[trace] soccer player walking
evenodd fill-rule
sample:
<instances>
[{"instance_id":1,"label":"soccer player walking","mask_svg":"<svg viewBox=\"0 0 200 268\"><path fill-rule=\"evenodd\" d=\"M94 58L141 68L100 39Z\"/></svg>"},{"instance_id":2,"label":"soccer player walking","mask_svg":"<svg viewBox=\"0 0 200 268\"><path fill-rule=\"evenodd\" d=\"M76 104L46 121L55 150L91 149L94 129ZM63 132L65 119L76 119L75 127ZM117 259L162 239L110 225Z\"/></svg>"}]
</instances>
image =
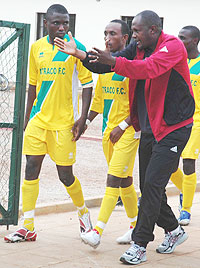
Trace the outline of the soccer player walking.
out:
<instances>
[{"instance_id":1,"label":"soccer player walking","mask_svg":"<svg viewBox=\"0 0 200 268\"><path fill-rule=\"evenodd\" d=\"M129 93L129 79L123 76L118 75L113 72L99 75L96 87L95 88L95 94L89 114L87 122L91 122L99 113L103 115L103 124L102 128L103 138L103 149L108 165L108 170L106 190L101 205L97 223L94 229L81 235L82 240L87 244L95 248L100 244L100 240L109 218L115 206L120 194L122 200L128 217L130 221L130 228L123 236L118 237L117 241L119 244L130 243L132 230L136 224L138 210L137 205L137 196L133 184L132 174L135 158L139 143L139 135L130 124ZM129 36L130 31L128 25L123 20L112 20L106 27L104 32L106 47L110 52L116 52L124 49Z\"/></svg>"},{"instance_id":2,"label":"soccer player walking","mask_svg":"<svg viewBox=\"0 0 200 268\"><path fill-rule=\"evenodd\" d=\"M91 99L93 81L91 73L86 69L78 59L64 53L60 52L54 43L54 38L58 37L66 41L70 39L66 33L69 28L69 14L65 7L61 5L56 4L49 7L46 14L45 24L48 32L48 35L40 39L33 44L31 48L30 57L29 84L27 105L25 119L25 130L23 152L26 156L26 161L25 178L22 187L22 207L24 214L24 222L22 228L4 238L5 242L31 241L35 241L37 235L34 226L34 212L39 191L39 175L44 157L47 153L55 163L60 181L63 183L74 204L78 210L81 232L85 231L89 231L92 227L88 210L85 204L81 186L79 180L73 175L72 166L75 161L76 153L76 142L82 133L84 128ZM83 86L82 99L83 103L82 108L82 114L78 120L78 78ZM79 48L85 50L84 46L76 40L76 43Z\"/></svg>"}]
</instances>

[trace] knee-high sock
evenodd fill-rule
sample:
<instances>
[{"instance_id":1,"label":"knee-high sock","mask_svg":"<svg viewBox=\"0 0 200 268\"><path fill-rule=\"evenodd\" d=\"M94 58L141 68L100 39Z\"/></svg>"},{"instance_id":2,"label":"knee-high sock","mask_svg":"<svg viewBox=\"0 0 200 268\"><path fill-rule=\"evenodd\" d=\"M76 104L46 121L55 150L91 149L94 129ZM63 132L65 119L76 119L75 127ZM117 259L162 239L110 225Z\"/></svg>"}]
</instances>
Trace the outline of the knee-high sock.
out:
<instances>
[{"instance_id":1,"label":"knee-high sock","mask_svg":"<svg viewBox=\"0 0 200 268\"><path fill-rule=\"evenodd\" d=\"M171 180L180 191L182 192L182 188L183 178L184 175L180 168L178 168L177 171L172 174L170 178Z\"/></svg>"},{"instance_id":2,"label":"knee-high sock","mask_svg":"<svg viewBox=\"0 0 200 268\"><path fill-rule=\"evenodd\" d=\"M137 195L134 187L133 184L128 187L124 188L120 188L121 194L121 198L125 208L126 212L127 215L130 220L131 224L131 226L135 227L137 218L138 211L137 202Z\"/></svg>"},{"instance_id":3,"label":"knee-high sock","mask_svg":"<svg viewBox=\"0 0 200 268\"><path fill-rule=\"evenodd\" d=\"M29 180L31 181L24 179L24 181L22 187L22 208L24 215L24 222L23 226L27 229L31 231L34 229L34 212L39 192L39 178L35 180Z\"/></svg>"},{"instance_id":4,"label":"knee-high sock","mask_svg":"<svg viewBox=\"0 0 200 268\"><path fill-rule=\"evenodd\" d=\"M77 208L80 216L88 212L88 210L85 206L85 202L84 199L81 185L79 181L75 175L75 180L73 184L68 187L64 185L74 204Z\"/></svg>"},{"instance_id":5,"label":"knee-high sock","mask_svg":"<svg viewBox=\"0 0 200 268\"><path fill-rule=\"evenodd\" d=\"M182 210L185 210L190 213L194 196L194 195L196 188L197 178L196 173L195 173L188 175L184 175L183 182L183 205Z\"/></svg>"},{"instance_id":6,"label":"knee-high sock","mask_svg":"<svg viewBox=\"0 0 200 268\"><path fill-rule=\"evenodd\" d=\"M115 208L119 195L119 188L106 187L105 195L104 196L101 205L97 223L95 227L95 229L100 233L98 234L102 235L104 229L114 208Z\"/></svg>"}]
</instances>

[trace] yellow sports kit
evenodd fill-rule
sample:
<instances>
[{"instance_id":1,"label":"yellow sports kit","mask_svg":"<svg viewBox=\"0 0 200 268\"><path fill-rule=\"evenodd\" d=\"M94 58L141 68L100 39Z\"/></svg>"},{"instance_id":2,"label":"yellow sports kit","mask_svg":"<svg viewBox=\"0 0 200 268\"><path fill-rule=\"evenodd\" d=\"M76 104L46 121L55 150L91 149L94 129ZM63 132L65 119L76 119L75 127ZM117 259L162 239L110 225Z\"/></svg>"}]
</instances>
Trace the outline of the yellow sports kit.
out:
<instances>
[{"instance_id":1,"label":"yellow sports kit","mask_svg":"<svg viewBox=\"0 0 200 268\"><path fill-rule=\"evenodd\" d=\"M136 153L139 143L139 139L134 137L136 137L134 128L131 126L127 128L122 136L117 143L113 145L110 140L110 134L113 129L119 125L119 123L126 119L130 115L129 104L129 79L113 72L105 74L98 75L99 76L95 90L95 94L92 103L91 110L99 113L103 114L103 124L102 128L103 138L103 148L106 159L109 167L108 174L110 174L121 178L125 178L128 176L132 176L134 162Z\"/></svg>"},{"instance_id":2,"label":"yellow sports kit","mask_svg":"<svg viewBox=\"0 0 200 268\"><path fill-rule=\"evenodd\" d=\"M33 104L29 122L25 132L23 153L31 155L39 155L48 153L55 162L59 165L72 165L75 160L76 147L74 142L72 142L72 135L70 132L74 123L78 118L78 92L79 80L83 88L93 86L92 76L91 73L84 67L79 59L59 51L57 47L49 43L49 36L45 36L37 41L32 45L30 55L29 80L29 84L36 86L36 98ZM85 51L85 47L75 39L78 48ZM64 41L69 41L69 36L65 35ZM48 147L53 141L55 146Z\"/></svg>"},{"instance_id":3,"label":"yellow sports kit","mask_svg":"<svg viewBox=\"0 0 200 268\"><path fill-rule=\"evenodd\" d=\"M127 178L128 176L132 177L133 168L136 154L140 139L135 137L135 132L132 126L128 127L118 141L114 145L110 140L110 132L130 115L129 106L129 79L125 77L116 74L113 72L111 73L103 74L99 75L91 108L92 111L103 114L103 124L102 128L103 138L102 145L103 143L103 149L109 168L107 173L119 178ZM135 227L136 223L138 210L137 205L137 195L132 183L131 185L125 188L106 187L105 194L103 198L95 229L102 235L104 229L120 195L130 222L131 228Z\"/></svg>"},{"instance_id":4,"label":"yellow sports kit","mask_svg":"<svg viewBox=\"0 0 200 268\"><path fill-rule=\"evenodd\" d=\"M183 159L197 159L199 155L200 151L200 54L197 58L193 59L188 59L188 64L190 72L190 77L194 95L195 103L195 112L193 118L194 120L190 138L183 151L181 155ZM188 175L184 174L179 168L175 173L172 174L171 179L172 181L183 194L182 209L184 211L191 212L191 209L195 191L196 187L197 179L196 172Z\"/></svg>"},{"instance_id":5,"label":"yellow sports kit","mask_svg":"<svg viewBox=\"0 0 200 268\"><path fill-rule=\"evenodd\" d=\"M200 54L197 58L193 59L188 59L188 64L190 72L190 77L194 95L195 103L195 112L193 118L194 120L191 135L189 140L187 144L182 153L182 158L187 159L185 158L193 159L197 159L199 155L200 151Z\"/></svg>"}]
</instances>

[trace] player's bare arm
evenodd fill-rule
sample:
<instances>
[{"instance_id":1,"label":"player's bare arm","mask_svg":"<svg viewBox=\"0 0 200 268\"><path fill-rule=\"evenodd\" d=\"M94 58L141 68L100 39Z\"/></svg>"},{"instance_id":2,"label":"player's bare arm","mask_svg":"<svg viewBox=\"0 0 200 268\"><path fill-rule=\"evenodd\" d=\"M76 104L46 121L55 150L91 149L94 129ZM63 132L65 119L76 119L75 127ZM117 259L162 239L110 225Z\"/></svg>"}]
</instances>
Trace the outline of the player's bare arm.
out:
<instances>
[{"instance_id":1,"label":"player's bare arm","mask_svg":"<svg viewBox=\"0 0 200 268\"><path fill-rule=\"evenodd\" d=\"M82 111L81 116L75 123L72 129L73 137L74 135L73 141L77 141L81 135L85 130L85 125L88 113L89 107L91 102L92 92L92 87L88 87L90 88L84 88L82 92Z\"/></svg>"},{"instance_id":2,"label":"player's bare arm","mask_svg":"<svg viewBox=\"0 0 200 268\"><path fill-rule=\"evenodd\" d=\"M86 131L89 125L99 113L95 111L91 110L90 111L86 120L85 127L84 128L84 132L83 133Z\"/></svg>"},{"instance_id":3,"label":"player's bare arm","mask_svg":"<svg viewBox=\"0 0 200 268\"><path fill-rule=\"evenodd\" d=\"M29 84L28 93L27 103L26 107L26 111L24 121L24 131L28 123L30 116L31 111L33 104L34 101L36 97L36 86L32 85Z\"/></svg>"},{"instance_id":4,"label":"player's bare arm","mask_svg":"<svg viewBox=\"0 0 200 268\"><path fill-rule=\"evenodd\" d=\"M77 48L76 44L72 36L71 32L68 32L68 34L70 39L71 40L67 42L62 39L61 39L57 37L54 40L54 44L59 47L58 48L61 52L74 56L79 59L82 60L84 60L85 59L87 55L86 52L83 51L78 49Z\"/></svg>"}]
</instances>

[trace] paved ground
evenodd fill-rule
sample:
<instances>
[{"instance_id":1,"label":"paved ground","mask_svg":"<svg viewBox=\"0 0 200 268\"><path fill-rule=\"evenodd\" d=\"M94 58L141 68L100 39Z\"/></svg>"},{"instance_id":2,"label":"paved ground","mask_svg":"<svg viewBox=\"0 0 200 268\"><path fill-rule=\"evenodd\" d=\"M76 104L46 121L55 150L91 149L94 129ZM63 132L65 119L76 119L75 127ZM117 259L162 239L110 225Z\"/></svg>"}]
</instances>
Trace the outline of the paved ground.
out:
<instances>
[{"instance_id":1,"label":"paved ground","mask_svg":"<svg viewBox=\"0 0 200 268\"><path fill-rule=\"evenodd\" d=\"M115 242L116 238L127 230L128 226L128 222L123 208L116 208L111 217L104 232L100 246L95 250L84 244L80 240L78 232L79 228L76 212L70 212L46 215L36 217L36 226L38 234L38 238L36 242L30 242L14 244L10 244L4 243L3 239L4 235L16 229L16 227L11 227L9 231L5 230L5 226L0 226L0 267L5 268L44 268L48 267L55 268L108 268L127 267L119 262L119 256L129 247L126 245L119 245ZM155 227L155 241L149 244L147 252L147 262L140 265L142 267L148 268L152 267L157 268L167 268L171 267L180 268L200 268L200 210L200 193L196 193L192 213L192 221L190 225L184 228L189 235L188 240L176 248L176 251L172 254L157 254L155 250L158 244L162 242L163 238L163 231L159 228ZM176 214L178 212L176 201L177 197L170 197L169 202ZM91 214L93 223L97 222L96 221L99 209L97 208L91 208Z\"/></svg>"},{"instance_id":2,"label":"paved ground","mask_svg":"<svg viewBox=\"0 0 200 268\"><path fill-rule=\"evenodd\" d=\"M117 208L113 213L102 238L102 242L97 250L93 250L81 243L78 233L79 226L76 213L70 199L61 183L59 182L55 166L48 156L46 156L40 176L40 192L37 204L36 214L41 216L36 217L36 226L38 234L38 239L36 242L15 244L7 244L3 242L4 235L16 229L16 226L11 226L8 232L5 226L0 226L0 268L12 268L16 267L25 268L41 268L45 267L60 268L73 267L88 268L95 268L124 267L119 261L120 255L128 248L125 245L121 246L117 245L115 241L117 237L125 232L128 227L128 222L123 208ZM103 153L101 143L101 117L99 116L90 127L83 137L77 143L77 161L74 167L74 172L81 182L88 207L92 207L91 212L93 223L95 223L98 215L99 208L93 208L99 206L105 190L105 186L107 170L107 165ZM189 235L189 239L183 245L179 246L174 254L164 255L157 254L155 251L156 246L162 241L163 237L162 230L155 228L156 237L154 242L149 244L147 256L148 261L140 266L147 267L154 267L162 268L167 267L186 268L190 268L200 267L200 212L199 208L200 202L200 192L196 193L192 213L192 223L186 229ZM171 182L167 188L170 196L169 201L178 217L178 195L175 196L178 192ZM138 159L136 159L133 175L135 187L138 191ZM196 162L198 182L198 191L200 188L200 160ZM25 158L23 156L22 167L22 180L24 176Z\"/></svg>"}]
</instances>

